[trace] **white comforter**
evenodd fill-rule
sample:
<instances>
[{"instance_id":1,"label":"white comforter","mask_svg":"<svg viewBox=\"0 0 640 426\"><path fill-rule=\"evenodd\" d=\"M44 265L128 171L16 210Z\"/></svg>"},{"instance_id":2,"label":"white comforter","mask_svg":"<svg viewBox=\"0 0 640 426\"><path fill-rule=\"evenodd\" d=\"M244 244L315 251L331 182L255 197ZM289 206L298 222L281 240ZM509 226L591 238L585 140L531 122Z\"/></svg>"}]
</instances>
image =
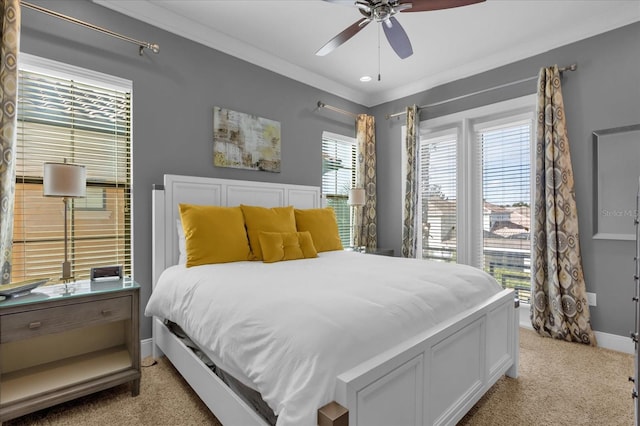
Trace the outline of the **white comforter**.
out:
<instances>
[{"instance_id":1,"label":"white comforter","mask_svg":"<svg viewBox=\"0 0 640 426\"><path fill-rule=\"evenodd\" d=\"M316 409L333 400L336 376L363 361L498 293L502 289L489 274L468 266L371 255L340 251L321 253L318 258L266 264L259 262L241 262L193 267L172 266L162 274L147 305L145 315L165 318L179 324L207 354L248 386L259 391L278 417L277 425L316 425Z\"/></svg>"}]
</instances>

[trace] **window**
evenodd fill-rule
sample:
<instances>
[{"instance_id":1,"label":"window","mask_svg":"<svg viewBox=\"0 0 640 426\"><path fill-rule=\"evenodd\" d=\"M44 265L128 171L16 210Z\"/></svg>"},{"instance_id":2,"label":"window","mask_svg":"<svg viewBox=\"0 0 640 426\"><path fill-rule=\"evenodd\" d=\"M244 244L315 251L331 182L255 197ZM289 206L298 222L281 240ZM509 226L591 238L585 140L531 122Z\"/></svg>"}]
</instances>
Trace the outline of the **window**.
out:
<instances>
[{"instance_id":1,"label":"window","mask_svg":"<svg viewBox=\"0 0 640 426\"><path fill-rule=\"evenodd\" d=\"M418 242L417 246L422 253L422 258L450 262L457 262L456 230L457 222L457 178L456 174L457 158L457 133L446 132L443 136L433 137L420 141L418 150L419 178L419 185L418 204L421 208L420 217L421 232L418 233Z\"/></svg>"},{"instance_id":2,"label":"window","mask_svg":"<svg viewBox=\"0 0 640 426\"><path fill-rule=\"evenodd\" d=\"M503 286L515 288L523 301L528 302L530 298L531 233L532 157L535 97L530 96L422 122L418 149L419 203L420 208L417 215L417 227L423 231L418 236L418 258L469 264L483 269L494 276Z\"/></svg>"},{"instance_id":3,"label":"window","mask_svg":"<svg viewBox=\"0 0 640 426\"><path fill-rule=\"evenodd\" d=\"M482 147L483 236L482 243L483 268L492 275L505 287L515 288L523 301L530 301L530 275L531 235L530 231L531 181L531 165L532 123L529 118L520 122L511 120L501 125L484 124L476 128L477 143Z\"/></svg>"},{"instance_id":4,"label":"window","mask_svg":"<svg viewBox=\"0 0 640 426\"><path fill-rule=\"evenodd\" d=\"M86 195L84 198L80 198L74 199L74 205L75 211L106 211L106 188L102 187L87 187L86 190Z\"/></svg>"},{"instance_id":5,"label":"window","mask_svg":"<svg viewBox=\"0 0 640 426\"><path fill-rule=\"evenodd\" d=\"M131 82L54 62L22 54L19 72L18 127L16 158L16 185L12 277L14 281L44 277L51 278L54 282L61 276L61 266L64 256L64 212L62 198L43 197L43 162L65 162L86 165L87 177L87 192L85 198L70 200L68 215L68 254L72 267L72 274L77 279L87 279L93 266L123 265L125 274L131 274Z\"/></svg>"},{"instance_id":6,"label":"window","mask_svg":"<svg viewBox=\"0 0 640 426\"><path fill-rule=\"evenodd\" d=\"M356 185L356 140L349 137L323 132L322 147L322 197L326 205L333 208L336 214L341 241L344 247L351 246L352 236L352 217L348 200L348 191Z\"/></svg>"}]
</instances>

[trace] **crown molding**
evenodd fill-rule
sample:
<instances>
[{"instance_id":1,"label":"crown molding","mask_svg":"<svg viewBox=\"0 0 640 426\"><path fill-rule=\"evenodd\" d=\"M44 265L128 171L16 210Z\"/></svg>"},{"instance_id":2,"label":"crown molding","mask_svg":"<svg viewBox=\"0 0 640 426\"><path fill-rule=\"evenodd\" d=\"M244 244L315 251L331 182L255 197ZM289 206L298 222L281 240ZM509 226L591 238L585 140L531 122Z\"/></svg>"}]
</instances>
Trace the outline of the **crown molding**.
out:
<instances>
[{"instance_id":1,"label":"crown molding","mask_svg":"<svg viewBox=\"0 0 640 426\"><path fill-rule=\"evenodd\" d=\"M640 21L640 6L637 13L623 16L601 16L589 26L577 28L567 33L547 33L529 43L495 53L438 74L426 76L406 84L400 84L395 88L371 94L347 86L261 50L251 45L205 26L186 17L178 15L156 3L146 0L92 0L94 3L204 45L247 62L369 108L425 91L434 87L494 69L575 42L636 22ZM532 70L532 74L538 70Z\"/></svg>"}]
</instances>

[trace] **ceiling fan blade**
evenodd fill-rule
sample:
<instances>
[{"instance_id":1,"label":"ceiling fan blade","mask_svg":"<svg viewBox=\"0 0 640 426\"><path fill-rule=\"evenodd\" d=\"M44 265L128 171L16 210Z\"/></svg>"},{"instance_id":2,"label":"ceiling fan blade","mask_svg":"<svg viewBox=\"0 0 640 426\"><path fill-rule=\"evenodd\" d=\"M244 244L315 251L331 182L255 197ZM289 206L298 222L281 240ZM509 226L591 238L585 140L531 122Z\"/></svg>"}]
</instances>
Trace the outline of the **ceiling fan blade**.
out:
<instances>
[{"instance_id":1,"label":"ceiling fan blade","mask_svg":"<svg viewBox=\"0 0 640 426\"><path fill-rule=\"evenodd\" d=\"M331 3L341 4L351 6L353 6L355 2L355 0L323 0L323 1Z\"/></svg>"},{"instance_id":2,"label":"ceiling fan blade","mask_svg":"<svg viewBox=\"0 0 640 426\"><path fill-rule=\"evenodd\" d=\"M324 56L332 51L339 46L346 42L372 21L368 18L364 18L359 21L353 24L341 32L328 42L316 52L316 56Z\"/></svg>"},{"instance_id":3,"label":"ceiling fan blade","mask_svg":"<svg viewBox=\"0 0 640 426\"><path fill-rule=\"evenodd\" d=\"M385 21L382 25L385 35L391 46L396 53L401 59L405 59L413 54L412 46L406 33L396 18L391 17L387 20L392 25L390 25Z\"/></svg>"},{"instance_id":4,"label":"ceiling fan blade","mask_svg":"<svg viewBox=\"0 0 640 426\"><path fill-rule=\"evenodd\" d=\"M407 4L409 3L413 6L401 11L403 12L417 12L438 10L458 7L470 5L487 1L485 0L400 0L398 4Z\"/></svg>"}]
</instances>

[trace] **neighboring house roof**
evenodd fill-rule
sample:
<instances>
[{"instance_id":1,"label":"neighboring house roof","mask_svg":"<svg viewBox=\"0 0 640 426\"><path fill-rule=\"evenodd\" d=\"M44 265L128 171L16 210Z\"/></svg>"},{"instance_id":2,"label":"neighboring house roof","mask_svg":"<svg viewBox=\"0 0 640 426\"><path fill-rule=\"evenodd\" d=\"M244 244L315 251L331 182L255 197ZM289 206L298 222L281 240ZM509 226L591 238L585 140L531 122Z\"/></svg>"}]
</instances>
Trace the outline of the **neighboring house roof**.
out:
<instances>
[{"instance_id":1,"label":"neighboring house roof","mask_svg":"<svg viewBox=\"0 0 640 426\"><path fill-rule=\"evenodd\" d=\"M490 232L503 238L510 238L518 234L528 234L528 229L522 226L511 221L497 221L492 225Z\"/></svg>"},{"instance_id":2,"label":"neighboring house roof","mask_svg":"<svg viewBox=\"0 0 640 426\"><path fill-rule=\"evenodd\" d=\"M508 211L506 207L501 206L485 201L484 202L484 209L485 213L507 213Z\"/></svg>"},{"instance_id":3,"label":"neighboring house roof","mask_svg":"<svg viewBox=\"0 0 640 426\"><path fill-rule=\"evenodd\" d=\"M510 207L507 209L511 212L510 219L511 221L522 226L523 227L528 230L530 229L531 218L531 208L527 206L519 206L517 207Z\"/></svg>"},{"instance_id":4,"label":"neighboring house roof","mask_svg":"<svg viewBox=\"0 0 640 426\"><path fill-rule=\"evenodd\" d=\"M505 215L504 219L509 220L499 220L494 223L489 231L491 235L489 236L485 235L485 238L510 238L515 235L529 232L530 228L530 207L526 206L508 207L501 206L485 201L484 206L485 214L492 214ZM434 197L427 200L428 215L433 217L450 216L455 217L456 213L457 204L455 200L449 200ZM452 239L451 231L445 236L443 236L443 240Z\"/></svg>"},{"instance_id":5,"label":"neighboring house roof","mask_svg":"<svg viewBox=\"0 0 640 426\"><path fill-rule=\"evenodd\" d=\"M493 225L490 232L494 232L498 229L504 229L502 228L511 229L515 229L524 230L526 229L522 226L518 224L511 221L496 221Z\"/></svg>"},{"instance_id":6,"label":"neighboring house roof","mask_svg":"<svg viewBox=\"0 0 640 426\"><path fill-rule=\"evenodd\" d=\"M514 238L517 236L521 236L522 239L527 239L523 237L529 234L529 233L521 228L516 228L518 229L505 227L504 228L496 229L494 232L494 234L498 235L504 238Z\"/></svg>"}]
</instances>

